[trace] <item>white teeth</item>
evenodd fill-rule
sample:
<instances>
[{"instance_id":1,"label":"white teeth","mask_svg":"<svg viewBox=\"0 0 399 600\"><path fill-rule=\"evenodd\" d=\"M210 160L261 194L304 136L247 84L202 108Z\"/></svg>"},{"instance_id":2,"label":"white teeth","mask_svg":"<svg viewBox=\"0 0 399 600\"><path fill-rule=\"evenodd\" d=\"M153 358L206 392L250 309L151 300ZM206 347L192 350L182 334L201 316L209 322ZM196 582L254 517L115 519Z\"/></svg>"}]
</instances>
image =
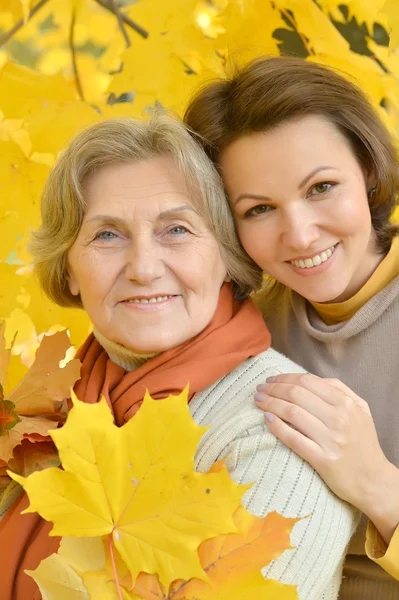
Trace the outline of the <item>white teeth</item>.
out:
<instances>
[{"instance_id":1,"label":"white teeth","mask_svg":"<svg viewBox=\"0 0 399 600\"><path fill-rule=\"evenodd\" d=\"M335 245L325 251L321 252L321 254L316 255L311 258L290 261L293 265L302 269L311 268L319 265L327 260L333 253L337 245Z\"/></svg>"},{"instance_id":2,"label":"white teeth","mask_svg":"<svg viewBox=\"0 0 399 600\"><path fill-rule=\"evenodd\" d=\"M173 298L173 296L158 296L160 297L155 297L147 299L143 298L139 299L135 299L127 300L124 302L131 303L141 303L145 304L152 303L162 302L171 298Z\"/></svg>"}]
</instances>

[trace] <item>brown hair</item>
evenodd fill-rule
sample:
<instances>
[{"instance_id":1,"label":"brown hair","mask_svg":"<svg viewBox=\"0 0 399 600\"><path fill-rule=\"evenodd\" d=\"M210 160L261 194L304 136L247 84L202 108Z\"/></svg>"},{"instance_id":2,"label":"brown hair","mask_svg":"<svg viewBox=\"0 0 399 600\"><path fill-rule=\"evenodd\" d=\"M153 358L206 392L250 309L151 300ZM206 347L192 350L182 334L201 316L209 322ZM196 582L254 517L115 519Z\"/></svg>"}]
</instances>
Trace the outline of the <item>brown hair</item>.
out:
<instances>
[{"instance_id":1,"label":"brown hair","mask_svg":"<svg viewBox=\"0 0 399 600\"><path fill-rule=\"evenodd\" d=\"M397 153L393 139L377 113L359 88L332 70L315 63L292 57L281 56L277 57L261 57L251 62L241 69L236 69L231 77L206 84L191 101L186 111L184 121L201 138L203 146L209 157L217 164L221 152L233 141L245 135L270 129L290 120L313 114L321 115L336 126L349 142L360 164L374 179L375 185L369 192L369 203L372 222L379 248L385 253L389 250L392 239L398 233L399 228L389 221L397 204L397 195L399 188L399 175Z\"/></svg>"},{"instance_id":2,"label":"brown hair","mask_svg":"<svg viewBox=\"0 0 399 600\"><path fill-rule=\"evenodd\" d=\"M242 249L237 237L233 218L226 200L222 183L215 167L181 122L161 112L155 112L149 121L140 121L130 118L120 118L105 120L89 127L78 135L59 158L44 187L41 202L41 225L31 236L29 248L33 255L36 273L43 289L49 298L59 305L82 307L81 297L71 294L67 280L67 253L78 235L86 209L83 186L86 177L93 175L105 165L146 161L158 156L171 156L185 177L195 209L202 216L218 242L222 258L239 294L244 296L260 287L262 280L261 271Z\"/></svg>"}]
</instances>

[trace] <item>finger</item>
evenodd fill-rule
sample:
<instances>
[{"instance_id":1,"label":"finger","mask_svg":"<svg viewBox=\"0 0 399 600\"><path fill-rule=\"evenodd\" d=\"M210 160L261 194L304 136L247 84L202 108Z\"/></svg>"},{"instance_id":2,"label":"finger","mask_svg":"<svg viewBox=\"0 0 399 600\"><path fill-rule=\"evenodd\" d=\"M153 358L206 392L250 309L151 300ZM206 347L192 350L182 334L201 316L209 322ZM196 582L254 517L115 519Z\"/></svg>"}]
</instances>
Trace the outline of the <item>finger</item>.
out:
<instances>
[{"instance_id":1,"label":"finger","mask_svg":"<svg viewBox=\"0 0 399 600\"><path fill-rule=\"evenodd\" d=\"M298 431L293 429L282 420L276 416L269 413L265 415L265 421L269 430L286 446L308 463L317 471L323 456L323 452L319 445Z\"/></svg>"},{"instance_id":2,"label":"finger","mask_svg":"<svg viewBox=\"0 0 399 600\"><path fill-rule=\"evenodd\" d=\"M346 405L348 403L348 399L352 400L351 396L347 393L348 388L345 385L345 389L331 385L328 380L316 376L309 373L299 373L297 374L283 374L276 376L274 380L269 385L273 385L276 383L284 383L299 386L311 392L322 400L333 406L341 406L342 404Z\"/></svg>"},{"instance_id":3,"label":"finger","mask_svg":"<svg viewBox=\"0 0 399 600\"><path fill-rule=\"evenodd\" d=\"M322 447L329 445L331 435L324 423L302 408L294 404L277 399L272 397L266 396L262 402L256 404L268 413L277 417L292 426L305 436Z\"/></svg>"},{"instance_id":4,"label":"finger","mask_svg":"<svg viewBox=\"0 0 399 600\"><path fill-rule=\"evenodd\" d=\"M365 412L368 414L371 414L370 409L368 403L359 396L350 388L340 380L335 378L324 378L324 381L327 381L329 384L345 393L354 400L357 405Z\"/></svg>"},{"instance_id":5,"label":"finger","mask_svg":"<svg viewBox=\"0 0 399 600\"><path fill-rule=\"evenodd\" d=\"M334 409L332 406L310 391L299 385L288 383L273 382L269 384L264 384L257 386L257 394L262 394L288 402L300 407L327 425L332 421ZM256 397L260 400L260 395Z\"/></svg>"}]
</instances>

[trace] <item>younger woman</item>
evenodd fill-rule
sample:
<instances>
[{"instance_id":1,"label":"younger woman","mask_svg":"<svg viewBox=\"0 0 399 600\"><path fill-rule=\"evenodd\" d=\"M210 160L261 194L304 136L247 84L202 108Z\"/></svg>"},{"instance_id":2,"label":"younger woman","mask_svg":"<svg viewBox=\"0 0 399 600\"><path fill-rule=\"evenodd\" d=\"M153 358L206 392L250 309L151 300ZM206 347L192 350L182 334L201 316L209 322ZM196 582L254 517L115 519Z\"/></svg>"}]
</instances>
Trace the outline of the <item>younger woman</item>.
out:
<instances>
[{"instance_id":1,"label":"younger woman","mask_svg":"<svg viewBox=\"0 0 399 600\"><path fill-rule=\"evenodd\" d=\"M269 277L258 301L263 310L275 348L316 375L281 375L257 387L256 403L263 408L269 429L283 442L311 464L337 495L361 509L370 520L364 547L365 528L359 530L349 550L341 593L341 599L399 599L399 562L399 295L399 248L398 229L390 223L396 205L399 177L397 157L393 142L385 126L358 87L320 65L289 57L257 59L230 78L209 84L193 99L186 113L185 122L203 138L204 147L221 171L242 245L253 260Z\"/></svg>"}]
</instances>

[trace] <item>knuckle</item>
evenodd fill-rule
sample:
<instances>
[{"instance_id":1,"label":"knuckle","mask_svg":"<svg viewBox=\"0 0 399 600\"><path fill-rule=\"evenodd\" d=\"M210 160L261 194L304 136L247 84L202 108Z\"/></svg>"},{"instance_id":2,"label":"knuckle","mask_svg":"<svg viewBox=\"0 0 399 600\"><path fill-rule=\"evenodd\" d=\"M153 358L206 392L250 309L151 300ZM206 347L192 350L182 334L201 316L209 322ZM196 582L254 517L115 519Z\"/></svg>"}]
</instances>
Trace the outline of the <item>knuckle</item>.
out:
<instances>
[{"instance_id":1,"label":"knuckle","mask_svg":"<svg viewBox=\"0 0 399 600\"><path fill-rule=\"evenodd\" d=\"M342 400L342 408L349 412L353 411L353 410L355 406L354 400L349 396L345 395Z\"/></svg>"},{"instance_id":2,"label":"knuckle","mask_svg":"<svg viewBox=\"0 0 399 600\"><path fill-rule=\"evenodd\" d=\"M340 413L335 416L335 430L340 433L342 434L342 432L346 431L347 428L350 422L347 414L343 412ZM341 436L336 436L339 437Z\"/></svg>"},{"instance_id":3,"label":"knuckle","mask_svg":"<svg viewBox=\"0 0 399 600\"><path fill-rule=\"evenodd\" d=\"M306 387L306 385L308 385L312 382L313 378L313 376L309 373L303 373L299 375L298 380L299 385Z\"/></svg>"},{"instance_id":4,"label":"knuckle","mask_svg":"<svg viewBox=\"0 0 399 600\"><path fill-rule=\"evenodd\" d=\"M293 385L289 385L286 390L286 396L287 400L293 401L296 399L298 390L297 386Z\"/></svg>"},{"instance_id":5,"label":"knuckle","mask_svg":"<svg viewBox=\"0 0 399 600\"><path fill-rule=\"evenodd\" d=\"M290 405L285 409L287 419L291 422L296 422L299 418L301 413L301 409L295 405Z\"/></svg>"}]
</instances>

